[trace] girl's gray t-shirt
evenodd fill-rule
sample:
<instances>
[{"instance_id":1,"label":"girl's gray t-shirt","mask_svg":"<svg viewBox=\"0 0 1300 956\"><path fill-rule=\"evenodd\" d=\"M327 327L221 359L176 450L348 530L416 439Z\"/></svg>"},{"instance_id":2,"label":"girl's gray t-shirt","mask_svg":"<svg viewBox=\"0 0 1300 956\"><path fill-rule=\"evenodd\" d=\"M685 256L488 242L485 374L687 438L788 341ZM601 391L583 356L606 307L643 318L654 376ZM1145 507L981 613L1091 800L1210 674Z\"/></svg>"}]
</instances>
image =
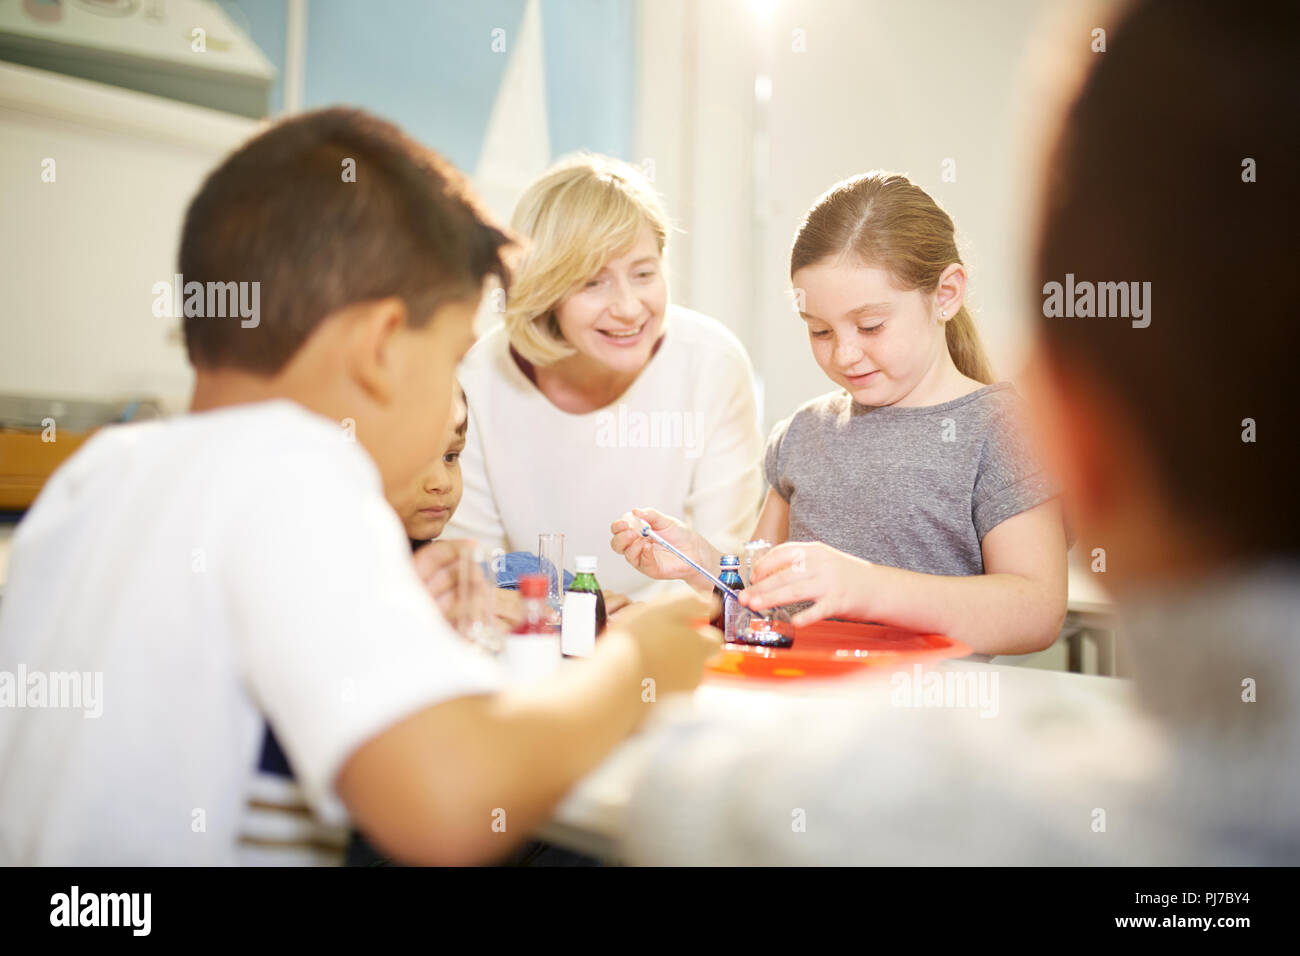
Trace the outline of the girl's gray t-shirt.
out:
<instances>
[{"instance_id":1,"label":"girl's gray t-shirt","mask_svg":"<svg viewBox=\"0 0 1300 956\"><path fill-rule=\"evenodd\" d=\"M1029 438L1023 401L1010 383L1002 381L945 403L927 407L863 406L843 390L811 400L774 428L765 451L765 473L770 486L789 504L789 541L818 541L871 562L924 573L967 576L985 572L980 542L986 533L1001 522L1058 494Z\"/></svg>"}]
</instances>

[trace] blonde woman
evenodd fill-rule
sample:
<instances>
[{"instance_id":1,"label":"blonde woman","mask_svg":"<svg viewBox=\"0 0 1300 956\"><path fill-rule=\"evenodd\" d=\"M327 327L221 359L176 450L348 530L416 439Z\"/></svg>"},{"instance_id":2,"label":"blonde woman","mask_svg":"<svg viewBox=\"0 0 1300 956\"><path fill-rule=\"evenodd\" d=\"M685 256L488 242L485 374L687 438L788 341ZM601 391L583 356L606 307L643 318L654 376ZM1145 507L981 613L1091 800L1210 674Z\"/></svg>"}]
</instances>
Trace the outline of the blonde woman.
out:
<instances>
[{"instance_id":1,"label":"blonde woman","mask_svg":"<svg viewBox=\"0 0 1300 956\"><path fill-rule=\"evenodd\" d=\"M508 551L533 551L541 532L564 532L566 564L578 553L606 557L596 572L602 587L639 599L654 583L608 550L610 520L637 505L666 507L724 550L735 551L753 526L762 493L760 434L750 361L737 338L716 320L670 303L665 258L670 226L657 194L637 170L609 157L583 154L557 164L528 189L515 211L511 227L530 241L526 256L516 269L503 324L483 337L467 356L459 372L470 410L469 439L461 459L465 493L446 535L471 538Z\"/></svg>"}]
</instances>

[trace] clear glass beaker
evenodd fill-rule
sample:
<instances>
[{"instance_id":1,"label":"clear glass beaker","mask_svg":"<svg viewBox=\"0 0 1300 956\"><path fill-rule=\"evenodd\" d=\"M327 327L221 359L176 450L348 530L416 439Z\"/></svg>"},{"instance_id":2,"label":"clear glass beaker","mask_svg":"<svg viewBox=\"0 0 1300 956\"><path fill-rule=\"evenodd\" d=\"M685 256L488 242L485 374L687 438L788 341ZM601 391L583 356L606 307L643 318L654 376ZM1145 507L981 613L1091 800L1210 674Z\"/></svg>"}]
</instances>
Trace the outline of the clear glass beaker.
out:
<instances>
[{"instance_id":1,"label":"clear glass beaker","mask_svg":"<svg viewBox=\"0 0 1300 956\"><path fill-rule=\"evenodd\" d=\"M456 627L461 636L495 654L501 650L502 627L496 616L497 573L504 559L504 553L500 548L490 551L481 544L461 552L458 585Z\"/></svg>"},{"instance_id":2,"label":"clear glass beaker","mask_svg":"<svg viewBox=\"0 0 1300 956\"><path fill-rule=\"evenodd\" d=\"M793 628L790 622L790 614L782 607L773 607L759 613L737 604L734 638L734 642L775 647L789 647L793 642ZM752 585L754 567L774 546L763 538L746 543L744 550L742 578L746 589Z\"/></svg>"},{"instance_id":3,"label":"clear glass beaker","mask_svg":"<svg viewBox=\"0 0 1300 956\"><path fill-rule=\"evenodd\" d=\"M564 592L564 535L560 533L544 533L539 535L538 555L539 561L539 573L547 578L547 596L546 600L549 618L548 623L554 626L559 626L561 621Z\"/></svg>"}]
</instances>

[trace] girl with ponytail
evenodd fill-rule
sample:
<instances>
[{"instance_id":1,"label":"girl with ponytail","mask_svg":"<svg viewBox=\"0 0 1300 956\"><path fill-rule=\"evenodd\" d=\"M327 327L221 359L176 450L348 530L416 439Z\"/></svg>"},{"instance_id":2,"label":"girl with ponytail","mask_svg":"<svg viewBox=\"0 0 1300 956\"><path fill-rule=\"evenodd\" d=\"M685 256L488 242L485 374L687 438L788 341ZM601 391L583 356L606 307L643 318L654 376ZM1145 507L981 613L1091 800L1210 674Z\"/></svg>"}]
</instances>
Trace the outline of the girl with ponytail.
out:
<instances>
[{"instance_id":1,"label":"girl with ponytail","mask_svg":"<svg viewBox=\"0 0 1300 956\"><path fill-rule=\"evenodd\" d=\"M765 467L769 490L753 536L779 544L759 562L743 600L753 610L799 604L795 626L837 616L951 635L981 654L1019 654L1040 650L1056 640L1066 608L1066 535L1056 492L1028 438L1022 401L1009 382L996 382L965 301L967 274L956 247L953 221L928 194L901 175L872 171L837 184L817 200L798 229L790 256L795 308L806 325L814 358L837 389L805 404L775 428L766 445ZM612 523L612 547L649 577L686 579L702 591L712 587L683 562L639 536L639 523L624 518ZM645 508L632 512L706 567L718 568L721 555L707 540L676 519Z\"/></svg>"}]
</instances>

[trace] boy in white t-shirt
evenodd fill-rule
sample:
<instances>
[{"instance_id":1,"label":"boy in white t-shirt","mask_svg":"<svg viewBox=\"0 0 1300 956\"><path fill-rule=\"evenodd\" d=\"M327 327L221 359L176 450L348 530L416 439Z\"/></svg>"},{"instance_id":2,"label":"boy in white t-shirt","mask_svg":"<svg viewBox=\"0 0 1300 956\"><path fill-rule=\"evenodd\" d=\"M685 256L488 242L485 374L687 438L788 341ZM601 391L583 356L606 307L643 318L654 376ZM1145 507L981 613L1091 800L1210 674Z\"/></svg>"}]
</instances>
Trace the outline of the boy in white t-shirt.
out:
<instances>
[{"instance_id":1,"label":"boy in white t-shirt","mask_svg":"<svg viewBox=\"0 0 1300 956\"><path fill-rule=\"evenodd\" d=\"M0 864L227 864L250 858L242 820L269 723L316 822L339 825L350 819L398 860L473 864L501 857L543 821L561 795L643 719L646 679L659 697L695 686L718 635L697 625L709 608L691 596L631 609L589 660L539 687L500 692L496 665L450 631L420 579L433 569L412 556L401 523L385 498L438 452L452 402L455 365L473 342L472 321L486 278L509 279L501 254L511 239L483 216L458 173L392 126L355 110L326 110L289 119L250 140L211 174L189 208L179 249L186 345L197 375L191 413L168 421L104 429L58 470L16 532L0 631Z\"/></svg>"}]
</instances>

